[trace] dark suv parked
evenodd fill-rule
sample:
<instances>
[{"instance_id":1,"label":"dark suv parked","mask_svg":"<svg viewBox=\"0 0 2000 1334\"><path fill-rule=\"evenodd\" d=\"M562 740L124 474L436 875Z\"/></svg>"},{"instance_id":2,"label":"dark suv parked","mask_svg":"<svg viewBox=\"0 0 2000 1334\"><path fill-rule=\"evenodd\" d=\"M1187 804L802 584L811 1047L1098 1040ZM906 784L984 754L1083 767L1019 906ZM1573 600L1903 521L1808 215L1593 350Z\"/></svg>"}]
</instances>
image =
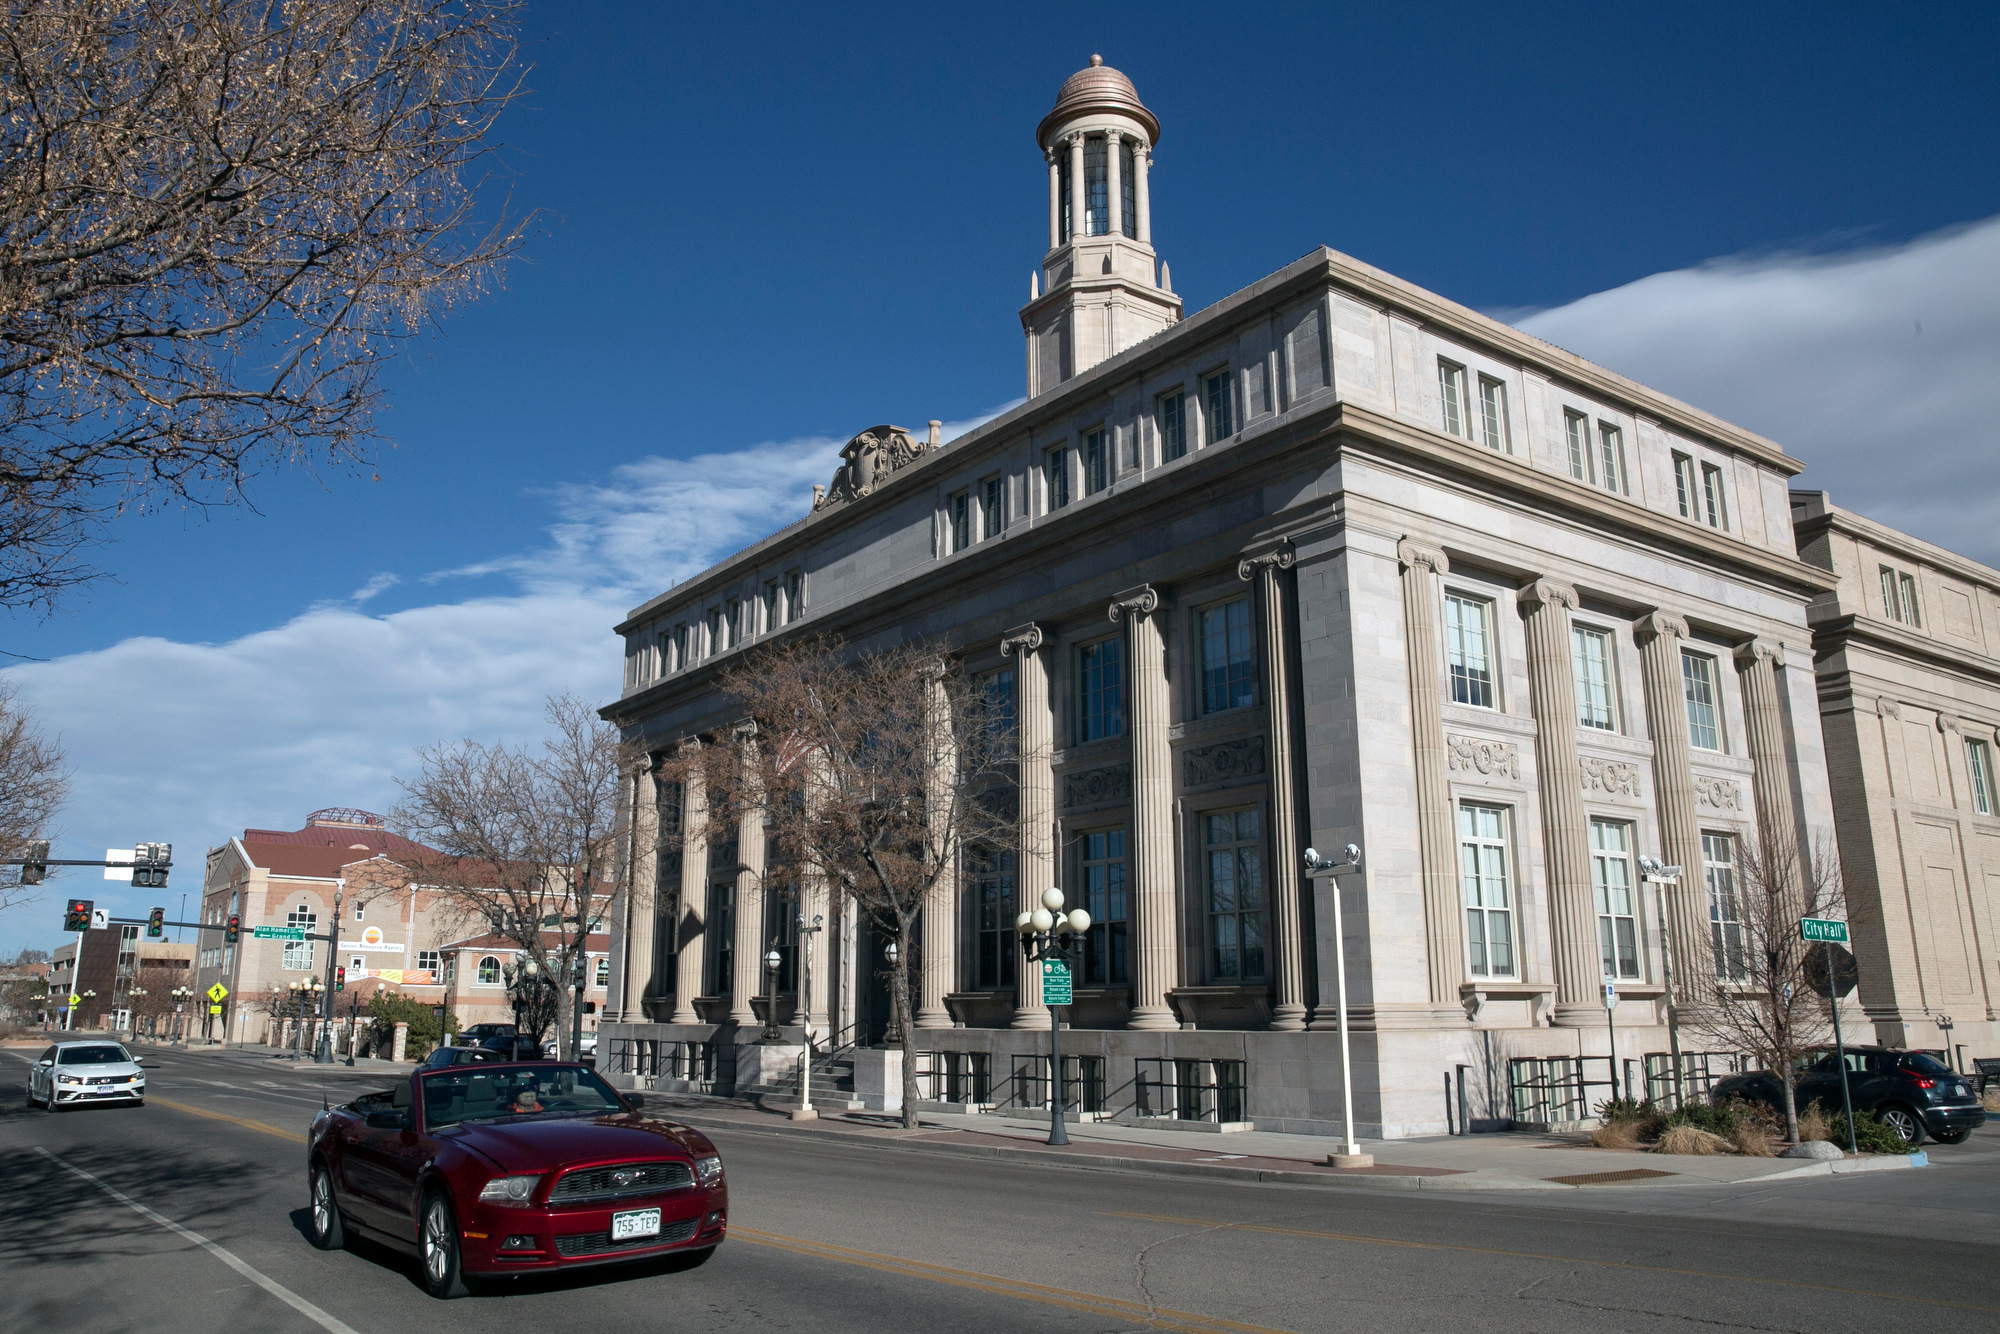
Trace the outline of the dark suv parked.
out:
<instances>
[{"instance_id":1,"label":"dark suv parked","mask_svg":"<svg viewBox=\"0 0 2000 1334\"><path fill-rule=\"evenodd\" d=\"M1922 1143L1926 1135L1948 1145L1961 1142L1987 1119L1969 1076L1961 1076L1929 1053L1870 1047L1846 1048L1849 1094L1857 1112L1872 1112L1912 1147ZM1838 1057L1829 1051L1804 1067L1795 1087L1795 1103L1802 1110L1816 1102L1829 1114L1839 1114L1842 1102ZM1758 1071L1725 1078L1714 1085L1711 1096L1716 1103L1737 1096L1782 1110L1782 1088L1772 1072Z\"/></svg>"}]
</instances>

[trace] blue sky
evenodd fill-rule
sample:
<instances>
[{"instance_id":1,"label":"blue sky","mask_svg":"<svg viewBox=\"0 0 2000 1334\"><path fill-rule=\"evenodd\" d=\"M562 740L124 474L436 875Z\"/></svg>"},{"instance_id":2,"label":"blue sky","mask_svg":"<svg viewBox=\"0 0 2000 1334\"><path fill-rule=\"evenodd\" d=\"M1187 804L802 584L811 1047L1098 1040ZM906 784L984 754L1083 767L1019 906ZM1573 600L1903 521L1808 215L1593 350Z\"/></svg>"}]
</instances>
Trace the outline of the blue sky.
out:
<instances>
[{"instance_id":1,"label":"blue sky","mask_svg":"<svg viewBox=\"0 0 2000 1334\"><path fill-rule=\"evenodd\" d=\"M1152 177L1155 239L1191 312L1325 243L1778 438L1848 504L2000 563L2000 474L1968 506L1952 470L1994 451L1993 357L2000 349L2000 214L2000 40L1986 5L1310 6L710 7L542 4L529 12L532 95L502 123L513 199L545 220L504 290L452 318L391 372L390 448L358 476L269 475L251 488L257 511L123 520L100 562L117 574L48 621L13 620L0 648L50 661L11 674L72 750L79 790L60 832L73 848L170 837L180 857L171 900L198 882L200 851L248 824L292 827L314 805L388 806L414 746L453 735L531 737L551 688L604 699L616 684L615 613L794 515L836 441L876 420L970 422L1021 394L1020 306L1044 239L1046 186L1032 131L1064 78L1096 51L1131 76L1164 125ZM0 914L0 952L52 938L54 886L40 906ZM1870 462L1896 447L1902 488L1871 482Z\"/></svg>"}]
</instances>

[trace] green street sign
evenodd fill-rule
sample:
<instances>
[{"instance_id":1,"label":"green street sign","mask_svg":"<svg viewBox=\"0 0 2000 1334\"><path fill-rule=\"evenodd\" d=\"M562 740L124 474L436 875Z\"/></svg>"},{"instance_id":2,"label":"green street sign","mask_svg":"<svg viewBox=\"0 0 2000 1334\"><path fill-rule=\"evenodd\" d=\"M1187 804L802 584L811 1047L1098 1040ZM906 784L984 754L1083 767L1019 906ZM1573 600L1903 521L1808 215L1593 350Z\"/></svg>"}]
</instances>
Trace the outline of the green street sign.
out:
<instances>
[{"instance_id":1,"label":"green street sign","mask_svg":"<svg viewBox=\"0 0 2000 1334\"><path fill-rule=\"evenodd\" d=\"M1841 921L1826 919L1803 918L1800 924L1802 940L1809 942L1822 942L1847 943L1849 939L1847 924Z\"/></svg>"},{"instance_id":2,"label":"green street sign","mask_svg":"<svg viewBox=\"0 0 2000 1334\"><path fill-rule=\"evenodd\" d=\"M292 942L303 942L305 938L304 928L292 927L270 927L260 926L253 929L253 939L274 939Z\"/></svg>"},{"instance_id":3,"label":"green street sign","mask_svg":"<svg viewBox=\"0 0 2000 1334\"><path fill-rule=\"evenodd\" d=\"M1066 962L1059 960L1043 960L1042 965L1042 1001L1046 1006L1068 1005L1072 1003L1072 981L1070 969Z\"/></svg>"}]
</instances>

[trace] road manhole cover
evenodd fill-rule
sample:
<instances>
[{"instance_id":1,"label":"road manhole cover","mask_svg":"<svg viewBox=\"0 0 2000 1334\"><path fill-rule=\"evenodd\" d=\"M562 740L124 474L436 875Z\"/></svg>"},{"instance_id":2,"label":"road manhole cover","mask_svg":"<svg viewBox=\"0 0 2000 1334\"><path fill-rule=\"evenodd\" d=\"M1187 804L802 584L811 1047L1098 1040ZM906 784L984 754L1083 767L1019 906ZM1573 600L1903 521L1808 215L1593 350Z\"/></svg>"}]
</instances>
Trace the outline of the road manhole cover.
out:
<instances>
[{"instance_id":1,"label":"road manhole cover","mask_svg":"<svg viewBox=\"0 0 2000 1334\"><path fill-rule=\"evenodd\" d=\"M1629 1169L1625 1170L1549 1177L1545 1180L1561 1184L1581 1186L1616 1183L1676 1175L1672 1172L1654 1169Z\"/></svg>"}]
</instances>

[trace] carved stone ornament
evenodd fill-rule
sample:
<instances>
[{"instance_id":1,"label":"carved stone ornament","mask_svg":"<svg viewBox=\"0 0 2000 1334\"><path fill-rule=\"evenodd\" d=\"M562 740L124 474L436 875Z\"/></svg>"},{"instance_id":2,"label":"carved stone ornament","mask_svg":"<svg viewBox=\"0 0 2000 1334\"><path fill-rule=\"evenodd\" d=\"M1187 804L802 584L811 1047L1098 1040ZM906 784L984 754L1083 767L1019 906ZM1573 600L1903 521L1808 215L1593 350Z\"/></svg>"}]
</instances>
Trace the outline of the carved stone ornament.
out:
<instances>
[{"instance_id":1,"label":"carved stone ornament","mask_svg":"<svg viewBox=\"0 0 2000 1334\"><path fill-rule=\"evenodd\" d=\"M1041 649L1044 639L1043 632L1037 624L1029 623L1003 633L999 649L1003 655L1031 654Z\"/></svg>"},{"instance_id":2,"label":"carved stone ornament","mask_svg":"<svg viewBox=\"0 0 2000 1334\"><path fill-rule=\"evenodd\" d=\"M1940 733L1951 734L1959 734L1961 730L1961 724L1958 718L1941 713L1936 718L1936 725Z\"/></svg>"},{"instance_id":3,"label":"carved stone ornament","mask_svg":"<svg viewBox=\"0 0 2000 1334\"><path fill-rule=\"evenodd\" d=\"M1221 742L1184 751L1184 770L1186 784L1194 786L1259 775L1266 771L1266 746L1264 736L1255 736Z\"/></svg>"},{"instance_id":4,"label":"carved stone ornament","mask_svg":"<svg viewBox=\"0 0 2000 1334\"><path fill-rule=\"evenodd\" d=\"M1247 554L1238 561L1238 578L1243 581L1251 581L1262 569L1282 570L1291 568L1295 562L1295 550L1288 539L1273 547Z\"/></svg>"},{"instance_id":5,"label":"carved stone ornament","mask_svg":"<svg viewBox=\"0 0 2000 1334\"><path fill-rule=\"evenodd\" d=\"M1449 574L1450 566L1448 558L1442 550L1411 539L1406 539L1398 543L1396 553L1400 564L1406 568L1426 568L1440 576Z\"/></svg>"},{"instance_id":6,"label":"carved stone ornament","mask_svg":"<svg viewBox=\"0 0 2000 1334\"><path fill-rule=\"evenodd\" d=\"M1657 638L1686 639L1690 633L1688 624L1684 619L1667 612L1657 609L1637 619L1633 624L1633 633L1636 642L1643 645Z\"/></svg>"},{"instance_id":7,"label":"carved stone ornament","mask_svg":"<svg viewBox=\"0 0 2000 1334\"><path fill-rule=\"evenodd\" d=\"M1590 757L1580 759L1582 791L1595 791L1639 797L1639 768L1633 764Z\"/></svg>"},{"instance_id":8,"label":"carved stone ornament","mask_svg":"<svg viewBox=\"0 0 2000 1334\"><path fill-rule=\"evenodd\" d=\"M1157 590L1152 585L1142 585L1116 594L1109 604L1108 611L1109 619L1115 623L1121 621L1127 613L1137 616L1150 615L1159 609L1162 600Z\"/></svg>"},{"instance_id":9,"label":"carved stone ornament","mask_svg":"<svg viewBox=\"0 0 2000 1334\"><path fill-rule=\"evenodd\" d=\"M1898 702L1887 697L1877 697L1877 708L1880 715L1889 717L1900 718L1901 714L1900 706Z\"/></svg>"},{"instance_id":10,"label":"carved stone ornament","mask_svg":"<svg viewBox=\"0 0 2000 1334\"><path fill-rule=\"evenodd\" d=\"M1127 761L1095 769L1064 774L1065 807L1093 806L1129 799L1131 791L1131 766Z\"/></svg>"},{"instance_id":11,"label":"carved stone ornament","mask_svg":"<svg viewBox=\"0 0 2000 1334\"><path fill-rule=\"evenodd\" d=\"M850 440L841 450L842 466L837 469L824 495L815 499L814 510L869 495L894 472L914 462L930 449L928 442L920 441L904 428L883 423L870 428Z\"/></svg>"},{"instance_id":12,"label":"carved stone ornament","mask_svg":"<svg viewBox=\"0 0 2000 1334\"><path fill-rule=\"evenodd\" d=\"M1740 785L1726 779L1696 776L1693 783L1697 804L1720 811L1739 812L1743 809Z\"/></svg>"},{"instance_id":13,"label":"carved stone ornament","mask_svg":"<svg viewBox=\"0 0 2000 1334\"><path fill-rule=\"evenodd\" d=\"M1462 736L1446 736L1450 770L1476 772L1484 776L1497 776L1518 781L1522 777L1519 756L1519 747L1513 743Z\"/></svg>"}]
</instances>

